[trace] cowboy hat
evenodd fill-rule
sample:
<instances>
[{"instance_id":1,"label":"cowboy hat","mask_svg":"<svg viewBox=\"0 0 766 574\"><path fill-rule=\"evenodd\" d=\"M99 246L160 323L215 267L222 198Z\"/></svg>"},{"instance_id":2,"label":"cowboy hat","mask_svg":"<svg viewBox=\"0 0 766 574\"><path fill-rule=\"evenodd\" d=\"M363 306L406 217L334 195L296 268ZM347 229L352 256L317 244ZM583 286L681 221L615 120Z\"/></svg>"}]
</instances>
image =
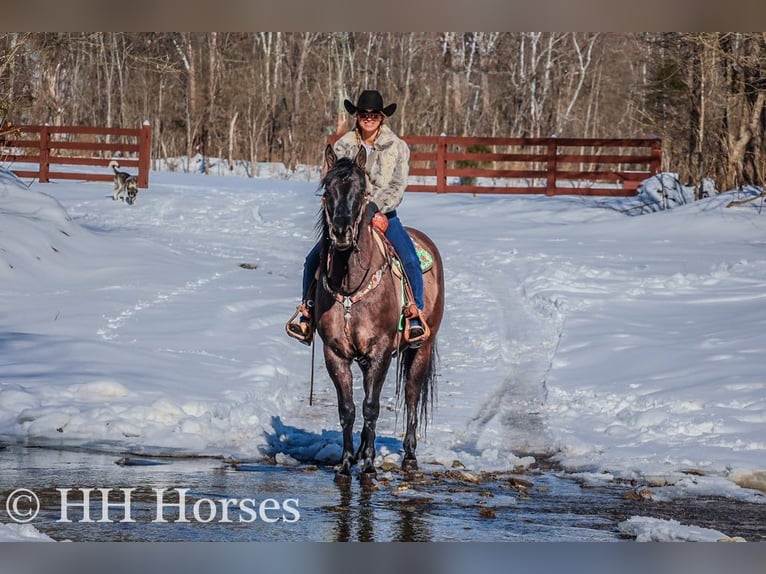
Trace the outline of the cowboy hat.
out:
<instances>
[{"instance_id":1,"label":"cowboy hat","mask_svg":"<svg viewBox=\"0 0 766 574\"><path fill-rule=\"evenodd\" d=\"M359 111L372 110L381 112L386 116L390 116L396 111L397 103L392 103L384 107L382 95L377 90L365 90L360 95L355 106L347 99L344 100L344 106L349 114L354 115Z\"/></svg>"}]
</instances>

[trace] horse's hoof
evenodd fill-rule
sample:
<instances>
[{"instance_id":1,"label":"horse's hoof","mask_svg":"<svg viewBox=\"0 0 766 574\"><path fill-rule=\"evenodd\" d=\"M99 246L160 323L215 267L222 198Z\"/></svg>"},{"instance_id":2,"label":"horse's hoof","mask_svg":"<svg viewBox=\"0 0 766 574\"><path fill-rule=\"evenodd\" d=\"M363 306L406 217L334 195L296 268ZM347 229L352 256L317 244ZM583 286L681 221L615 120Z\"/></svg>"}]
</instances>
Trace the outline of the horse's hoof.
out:
<instances>
[{"instance_id":1,"label":"horse's hoof","mask_svg":"<svg viewBox=\"0 0 766 574\"><path fill-rule=\"evenodd\" d=\"M344 486L349 486L351 483L351 475L339 472L336 472L334 480L337 485Z\"/></svg>"},{"instance_id":2,"label":"horse's hoof","mask_svg":"<svg viewBox=\"0 0 766 574\"><path fill-rule=\"evenodd\" d=\"M360 475L360 482L361 486L365 488L369 488L374 485L377 474L375 471L370 471L366 472L362 472Z\"/></svg>"},{"instance_id":3,"label":"horse's hoof","mask_svg":"<svg viewBox=\"0 0 766 574\"><path fill-rule=\"evenodd\" d=\"M405 458L402 462L402 470L406 472L413 472L418 470L418 464L416 458Z\"/></svg>"}]
</instances>

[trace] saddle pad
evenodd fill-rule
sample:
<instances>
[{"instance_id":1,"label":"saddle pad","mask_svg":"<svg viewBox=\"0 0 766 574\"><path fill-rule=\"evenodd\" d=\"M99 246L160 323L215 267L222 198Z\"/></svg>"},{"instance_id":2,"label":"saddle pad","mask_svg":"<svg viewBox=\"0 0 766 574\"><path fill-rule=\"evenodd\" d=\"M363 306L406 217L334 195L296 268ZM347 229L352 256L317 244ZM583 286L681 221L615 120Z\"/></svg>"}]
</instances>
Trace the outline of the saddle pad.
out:
<instances>
[{"instance_id":1,"label":"saddle pad","mask_svg":"<svg viewBox=\"0 0 766 574\"><path fill-rule=\"evenodd\" d=\"M424 247L413 238L413 240L420 264L422 272L425 273L433 266L433 257L431 253Z\"/></svg>"}]
</instances>

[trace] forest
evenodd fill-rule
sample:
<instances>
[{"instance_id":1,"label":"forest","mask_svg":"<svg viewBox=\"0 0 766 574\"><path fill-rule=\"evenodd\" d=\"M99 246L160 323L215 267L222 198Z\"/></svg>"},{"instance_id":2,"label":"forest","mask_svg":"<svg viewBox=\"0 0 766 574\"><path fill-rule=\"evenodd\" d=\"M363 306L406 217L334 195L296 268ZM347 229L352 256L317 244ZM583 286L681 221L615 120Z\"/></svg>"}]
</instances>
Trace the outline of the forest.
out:
<instances>
[{"instance_id":1,"label":"forest","mask_svg":"<svg viewBox=\"0 0 766 574\"><path fill-rule=\"evenodd\" d=\"M196 154L250 162L281 162L291 169L300 164L319 164L327 135L348 129L353 121L343 109L343 99L355 100L361 89L379 89L386 101L399 104L389 123L399 135L457 135L515 137L660 137L663 141L663 166L691 186L710 178L719 191L745 184L762 185L766 164L766 33L710 32L585 33L581 32L144 32L111 32L51 33L5 32L0 33L0 133L14 125L39 124L138 127L146 120L153 126L153 158L171 158Z\"/></svg>"}]
</instances>

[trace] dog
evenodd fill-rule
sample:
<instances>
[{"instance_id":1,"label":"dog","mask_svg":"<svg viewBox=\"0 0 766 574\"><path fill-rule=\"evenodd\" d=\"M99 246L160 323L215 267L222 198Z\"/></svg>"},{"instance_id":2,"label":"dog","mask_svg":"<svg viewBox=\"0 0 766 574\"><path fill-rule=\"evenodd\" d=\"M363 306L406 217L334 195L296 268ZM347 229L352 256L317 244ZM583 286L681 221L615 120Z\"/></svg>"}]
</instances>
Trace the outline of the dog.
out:
<instances>
[{"instance_id":1,"label":"dog","mask_svg":"<svg viewBox=\"0 0 766 574\"><path fill-rule=\"evenodd\" d=\"M138 190L137 177L125 172L119 170L119 163L115 160L111 160L109 166L114 170L114 181L113 200L120 199L132 205L137 198Z\"/></svg>"}]
</instances>

